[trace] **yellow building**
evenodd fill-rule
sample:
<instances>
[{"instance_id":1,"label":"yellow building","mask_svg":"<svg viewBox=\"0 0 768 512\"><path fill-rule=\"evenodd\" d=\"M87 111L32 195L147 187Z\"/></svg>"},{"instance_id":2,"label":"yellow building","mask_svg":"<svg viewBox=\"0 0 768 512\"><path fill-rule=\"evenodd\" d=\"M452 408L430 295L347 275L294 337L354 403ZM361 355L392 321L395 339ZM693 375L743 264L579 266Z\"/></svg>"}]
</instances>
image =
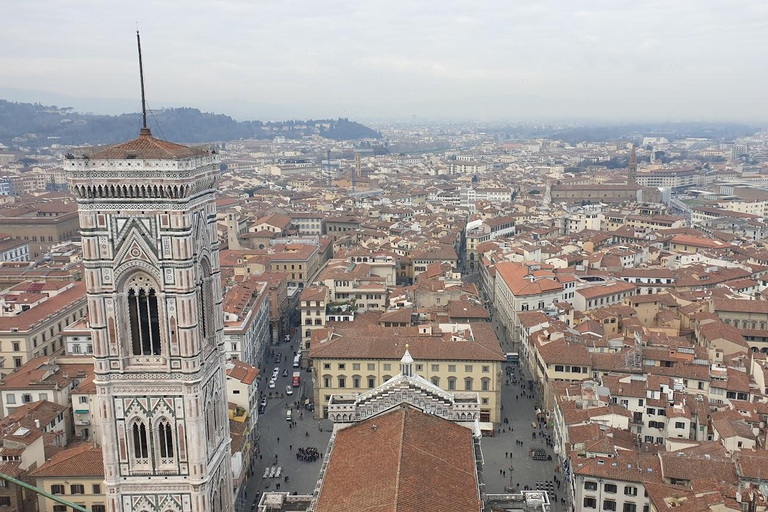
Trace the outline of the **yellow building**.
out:
<instances>
[{"instance_id":1,"label":"yellow building","mask_svg":"<svg viewBox=\"0 0 768 512\"><path fill-rule=\"evenodd\" d=\"M78 443L72 447L62 450L38 468L30 473L30 477L36 486L52 494L57 495L68 501L84 507L93 512L106 512L106 504L103 457L101 447L90 443ZM64 512L69 509L43 497L38 496L39 512Z\"/></svg>"},{"instance_id":2,"label":"yellow building","mask_svg":"<svg viewBox=\"0 0 768 512\"><path fill-rule=\"evenodd\" d=\"M423 325L414 327L385 328L375 323L358 324L341 322L328 324L325 328L313 330L310 352L313 368L313 385L315 392L315 415L318 419L327 416L327 408L331 395L362 392L375 388L398 374L400 361L407 345L414 360L415 373L433 384L449 392L464 391L477 392L480 398L480 422L501 422L501 393L503 382L502 363L505 359L491 323Z\"/></svg>"}]
</instances>

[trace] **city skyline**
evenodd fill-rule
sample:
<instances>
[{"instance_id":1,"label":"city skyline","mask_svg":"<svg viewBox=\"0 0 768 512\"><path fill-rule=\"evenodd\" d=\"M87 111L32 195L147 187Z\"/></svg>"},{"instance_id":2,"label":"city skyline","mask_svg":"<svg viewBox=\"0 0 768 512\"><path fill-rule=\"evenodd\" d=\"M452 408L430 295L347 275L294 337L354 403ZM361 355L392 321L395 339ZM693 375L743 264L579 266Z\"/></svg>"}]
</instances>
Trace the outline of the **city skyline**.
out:
<instances>
[{"instance_id":1,"label":"city skyline","mask_svg":"<svg viewBox=\"0 0 768 512\"><path fill-rule=\"evenodd\" d=\"M768 119L768 108L760 101L759 87L766 77L760 53L768 26L768 5L749 1L721 5L715 2L644 3L627 7L600 2L579 2L579 10L559 1L513 6L494 1L471 7L454 4L390 2L386 7L345 2L273 4L221 1L206 10L189 10L180 2L105 5L94 2L89 10L73 10L57 0L16 6L17 21L0 38L7 51L2 59L0 96L13 101L51 103L97 113L113 114L139 111L136 47L132 37L137 24L143 35L148 101L150 108L188 106L230 115L238 120L337 117L369 120L406 118L488 120L591 120L601 122L711 120L761 122Z\"/></svg>"}]
</instances>

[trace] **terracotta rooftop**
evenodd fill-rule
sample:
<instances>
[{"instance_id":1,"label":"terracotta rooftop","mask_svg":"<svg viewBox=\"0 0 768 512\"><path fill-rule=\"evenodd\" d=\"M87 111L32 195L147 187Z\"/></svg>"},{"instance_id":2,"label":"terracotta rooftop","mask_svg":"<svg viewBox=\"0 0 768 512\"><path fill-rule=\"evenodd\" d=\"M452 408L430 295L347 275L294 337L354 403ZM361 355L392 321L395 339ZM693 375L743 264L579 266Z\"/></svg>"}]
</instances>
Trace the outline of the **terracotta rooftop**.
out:
<instances>
[{"instance_id":1,"label":"terracotta rooftop","mask_svg":"<svg viewBox=\"0 0 768 512\"><path fill-rule=\"evenodd\" d=\"M463 512L482 509L482 503L479 498L472 432L467 428L408 407L404 407L338 431L315 509L316 512L335 512L341 510L374 510L382 512Z\"/></svg>"},{"instance_id":2,"label":"terracotta rooftop","mask_svg":"<svg viewBox=\"0 0 768 512\"><path fill-rule=\"evenodd\" d=\"M92 160L121 160L125 159L170 160L175 160L204 155L206 151L196 148L192 148L155 138L148 129L142 129L139 137L130 141L97 151L88 157Z\"/></svg>"},{"instance_id":3,"label":"terracotta rooftop","mask_svg":"<svg viewBox=\"0 0 768 512\"><path fill-rule=\"evenodd\" d=\"M90 443L81 443L73 445L59 452L29 475L33 477L65 477L69 478L78 477L83 477L104 478L104 467L101 447Z\"/></svg>"},{"instance_id":4,"label":"terracotta rooftop","mask_svg":"<svg viewBox=\"0 0 768 512\"><path fill-rule=\"evenodd\" d=\"M239 360L233 359L234 360L227 361L226 370L227 377L230 377L248 385L252 384L259 374L259 370L258 369Z\"/></svg>"},{"instance_id":5,"label":"terracotta rooftop","mask_svg":"<svg viewBox=\"0 0 768 512\"><path fill-rule=\"evenodd\" d=\"M414 359L426 360L500 361L505 359L500 347L498 339L490 323L471 323L471 339L451 341L453 334L449 332L444 333L424 334L419 332L419 327L405 327L387 328L374 324L361 327L343 321L330 328L313 330L309 356L316 358L391 359L398 360L402 357L406 344L410 344L410 351Z\"/></svg>"}]
</instances>

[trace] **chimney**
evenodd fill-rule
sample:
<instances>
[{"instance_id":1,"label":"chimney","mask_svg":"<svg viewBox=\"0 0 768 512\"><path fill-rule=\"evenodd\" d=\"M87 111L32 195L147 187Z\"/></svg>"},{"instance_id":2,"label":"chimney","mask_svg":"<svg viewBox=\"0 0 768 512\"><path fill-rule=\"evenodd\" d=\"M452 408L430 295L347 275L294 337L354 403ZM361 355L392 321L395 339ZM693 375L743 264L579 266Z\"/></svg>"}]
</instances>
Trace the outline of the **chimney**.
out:
<instances>
[{"instance_id":1,"label":"chimney","mask_svg":"<svg viewBox=\"0 0 768 512\"><path fill-rule=\"evenodd\" d=\"M35 426L38 430L40 427L40 420L38 419L36 419L34 420Z\"/></svg>"}]
</instances>

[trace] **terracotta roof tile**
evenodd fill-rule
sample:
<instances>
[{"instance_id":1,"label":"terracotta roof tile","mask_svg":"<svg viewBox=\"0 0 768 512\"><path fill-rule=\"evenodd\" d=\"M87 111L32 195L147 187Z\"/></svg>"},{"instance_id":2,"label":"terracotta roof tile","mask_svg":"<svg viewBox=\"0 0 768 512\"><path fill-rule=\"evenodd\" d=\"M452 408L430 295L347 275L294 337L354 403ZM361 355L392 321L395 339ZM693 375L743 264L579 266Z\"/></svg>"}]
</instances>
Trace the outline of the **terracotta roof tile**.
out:
<instances>
[{"instance_id":1,"label":"terracotta roof tile","mask_svg":"<svg viewBox=\"0 0 768 512\"><path fill-rule=\"evenodd\" d=\"M35 470L29 476L36 477L83 477L104 478L104 467L101 447L95 445L90 443L81 443L72 445L56 454L51 459Z\"/></svg>"},{"instance_id":2,"label":"terracotta roof tile","mask_svg":"<svg viewBox=\"0 0 768 512\"><path fill-rule=\"evenodd\" d=\"M91 160L112 160L116 159L120 160L129 158L155 160L161 159L174 160L204 155L206 151L196 148L192 148L178 144L173 143L153 137L149 131L145 132L143 130L139 137L130 141L107 148L96 152L90 155Z\"/></svg>"},{"instance_id":3,"label":"terracotta roof tile","mask_svg":"<svg viewBox=\"0 0 768 512\"><path fill-rule=\"evenodd\" d=\"M408 407L404 407L338 431L315 510L321 512L344 510L369 510L399 512L463 512L480 509L483 505L479 498L472 432L467 428Z\"/></svg>"}]
</instances>

